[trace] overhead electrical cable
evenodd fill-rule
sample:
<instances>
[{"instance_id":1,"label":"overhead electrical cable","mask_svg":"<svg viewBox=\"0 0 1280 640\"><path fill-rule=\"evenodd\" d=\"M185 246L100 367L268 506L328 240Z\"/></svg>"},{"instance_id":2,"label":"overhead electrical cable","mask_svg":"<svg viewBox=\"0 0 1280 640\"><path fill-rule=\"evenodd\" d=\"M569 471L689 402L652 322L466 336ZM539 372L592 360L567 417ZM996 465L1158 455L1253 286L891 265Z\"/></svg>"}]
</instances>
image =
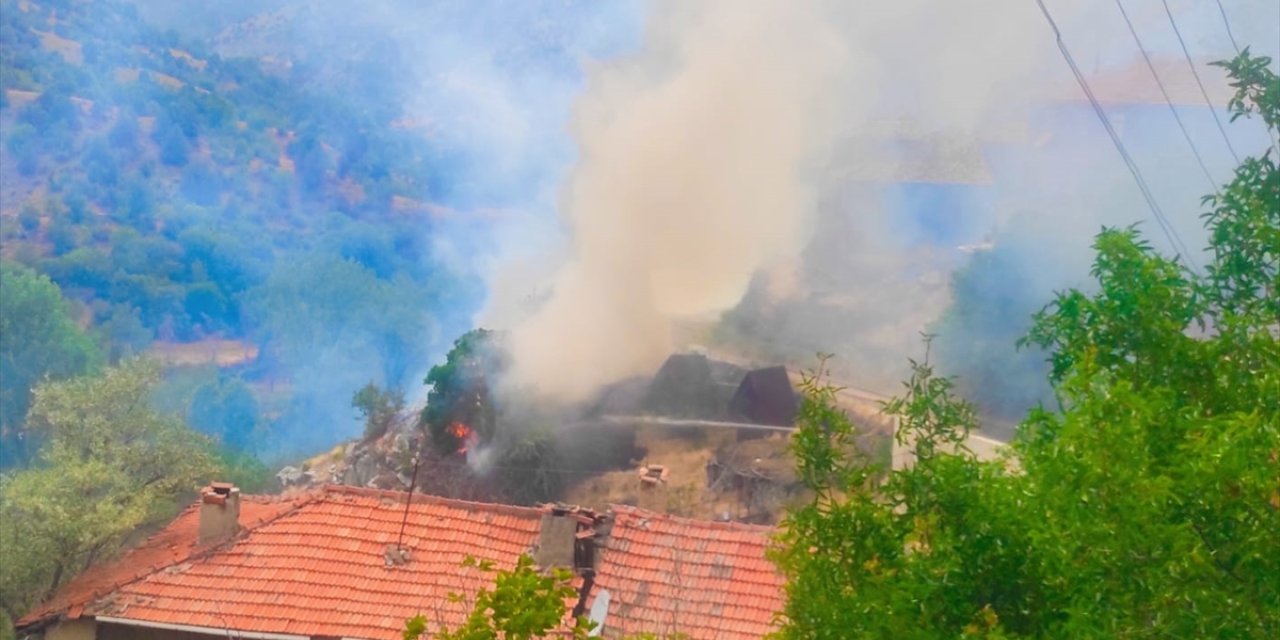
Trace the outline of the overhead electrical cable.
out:
<instances>
[{"instance_id":1,"label":"overhead electrical cable","mask_svg":"<svg viewBox=\"0 0 1280 640\"><path fill-rule=\"evenodd\" d=\"M1139 50L1169 109L1205 176L1209 181L1213 191L1218 192L1218 184L1214 179L1189 133L1153 63L1134 26L1121 0L1114 0Z\"/></svg>"},{"instance_id":2,"label":"overhead electrical cable","mask_svg":"<svg viewBox=\"0 0 1280 640\"><path fill-rule=\"evenodd\" d=\"M1221 0L1215 0L1224 24L1227 34L1232 45L1238 56L1241 52L1241 49L1233 35L1228 17L1222 4Z\"/></svg>"},{"instance_id":3,"label":"overhead electrical cable","mask_svg":"<svg viewBox=\"0 0 1280 640\"><path fill-rule=\"evenodd\" d=\"M1240 164L1240 158L1232 145L1219 116L1206 90L1186 45L1180 30L1177 26L1176 22L1167 0L1161 0L1163 7L1179 43L1194 78L1216 124L1235 162Z\"/></svg>"},{"instance_id":4,"label":"overhead electrical cable","mask_svg":"<svg viewBox=\"0 0 1280 640\"><path fill-rule=\"evenodd\" d=\"M1089 101L1093 109L1129 170L1154 217L1175 252L1183 256L1194 271L1198 273L1198 267L1173 227L1169 224L1136 164L1124 146L1102 107L1063 41L1060 29L1042 0L1035 0L1053 31L1057 46Z\"/></svg>"}]
</instances>

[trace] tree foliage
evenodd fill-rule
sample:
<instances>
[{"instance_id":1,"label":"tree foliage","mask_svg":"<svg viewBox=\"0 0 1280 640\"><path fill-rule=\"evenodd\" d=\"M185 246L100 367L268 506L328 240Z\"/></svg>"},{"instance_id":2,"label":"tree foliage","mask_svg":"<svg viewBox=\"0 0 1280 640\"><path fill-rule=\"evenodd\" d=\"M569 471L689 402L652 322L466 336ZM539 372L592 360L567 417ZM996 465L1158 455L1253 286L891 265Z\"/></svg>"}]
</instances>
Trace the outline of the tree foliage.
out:
<instances>
[{"instance_id":1,"label":"tree foliage","mask_svg":"<svg viewBox=\"0 0 1280 640\"><path fill-rule=\"evenodd\" d=\"M28 455L23 425L33 387L45 378L59 379L85 372L98 364L101 358L98 348L74 322L58 287L46 277L20 265L4 262L0 264L0 435L0 466L7 466L24 461Z\"/></svg>"},{"instance_id":2,"label":"tree foliage","mask_svg":"<svg viewBox=\"0 0 1280 640\"><path fill-rule=\"evenodd\" d=\"M28 426L45 442L33 466L0 478L0 602L7 614L14 618L34 602L49 597L58 586L93 563L113 555L136 530L170 520L180 502L215 472L209 443L174 418L158 414L149 407L148 396L160 377L157 366L137 359L105 370L101 375L47 383L37 388Z\"/></svg>"},{"instance_id":3,"label":"tree foliage","mask_svg":"<svg viewBox=\"0 0 1280 640\"><path fill-rule=\"evenodd\" d=\"M365 420L364 439L377 439L386 433L399 417L405 406L405 399L402 391L390 389L384 390L371 382L354 394L352 401L352 407L358 410Z\"/></svg>"},{"instance_id":4,"label":"tree foliage","mask_svg":"<svg viewBox=\"0 0 1280 640\"><path fill-rule=\"evenodd\" d=\"M565 617L565 602L578 595L572 584L573 574L568 569L554 568L545 572L540 572L531 556L521 555L513 569L496 571L492 562L468 557L464 562L465 567L496 573L493 589L483 588L474 595L470 613L463 624L454 629L441 627L432 633L428 632L429 619L421 615L406 621L404 640L432 639L437 640L531 640L545 637L553 631L560 631ZM591 624L582 617L567 626L571 638L586 638ZM451 602L463 602L466 596L450 593Z\"/></svg>"},{"instance_id":5,"label":"tree foliage","mask_svg":"<svg viewBox=\"0 0 1280 640\"><path fill-rule=\"evenodd\" d=\"M1021 266L1028 262L1016 243L1002 243L989 250L976 253L951 276L951 304L930 330L938 335L933 344L939 371L957 376L956 387L965 396L980 406L987 414L1015 422L1031 407L1051 399L1051 391L1045 376L1044 354L1035 349L1019 349L1014 341L1029 329L1031 315L1050 299L1049 293L1038 289Z\"/></svg>"},{"instance_id":6,"label":"tree foliage","mask_svg":"<svg viewBox=\"0 0 1280 640\"><path fill-rule=\"evenodd\" d=\"M1219 195L1207 198L1210 264L1201 273L1154 251L1136 229L1104 229L1094 242L1096 292L1065 291L1035 316L1026 341L1050 353L1050 379L1061 411L1033 410L1019 427L1008 460L981 462L959 445L975 421L970 405L954 396L950 380L936 377L928 362L915 363L905 394L885 407L902 421L905 441L916 443L917 463L874 482L874 469L846 448L854 428L834 406L831 390L810 379L794 446L802 478L816 493L812 502L788 515L776 552L777 565L790 577L782 638L921 637L1278 637L1280 631L1280 387L1280 174L1271 155L1245 160ZM1246 53L1225 65L1237 80L1236 115L1253 110L1275 129L1280 86L1264 60Z\"/></svg>"},{"instance_id":7,"label":"tree foliage","mask_svg":"<svg viewBox=\"0 0 1280 640\"><path fill-rule=\"evenodd\" d=\"M214 437L232 452L243 452L249 450L254 440L254 432L260 420L259 405L247 385L236 376L220 376L195 391L187 416L188 424L204 433Z\"/></svg>"},{"instance_id":8,"label":"tree foliage","mask_svg":"<svg viewBox=\"0 0 1280 640\"><path fill-rule=\"evenodd\" d=\"M327 256L318 256L275 272L264 284L249 291L245 299L248 316L255 325L260 339L282 362L295 367L315 363L317 353L341 351L348 361L360 361L380 368L379 372L390 387L403 383L411 364L424 360L431 323L422 306L424 296L422 290L405 277L389 281L380 279L369 269L354 261Z\"/></svg>"},{"instance_id":9,"label":"tree foliage","mask_svg":"<svg viewBox=\"0 0 1280 640\"><path fill-rule=\"evenodd\" d=\"M419 418L436 445L446 451L455 451L461 443L449 427L456 423L465 424L483 439L491 438L497 430L498 413L490 389L490 382L503 371L505 357L496 341L496 334L486 329L477 329L468 332L457 339L443 364L433 366L423 382L430 387L427 402Z\"/></svg>"},{"instance_id":10,"label":"tree foliage","mask_svg":"<svg viewBox=\"0 0 1280 640\"><path fill-rule=\"evenodd\" d=\"M497 479L504 500L515 504L532 505L553 501L559 498L565 489L566 479L563 473L564 462L555 444L555 434L550 428L528 427L527 429L504 434L496 444L498 450Z\"/></svg>"},{"instance_id":11,"label":"tree foliage","mask_svg":"<svg viewBox=\"0 0 1280 640\"><path fill-rule=\"evenodd\" d=\"M578 592L572 585L574 576L570 570L562 568L539 569L530 555L522 555L512 570L496 570L493 562L469 557L464 560L463 567L495 574L494 587L482 589L473 596L455 593L448 595L451 603L471 602L471 611L463 624L454 629L438 623L434 631L429 630L433 622L425 615L416 616L406 621L403 640L531 640L549 637L583 639L591 636L597 624L581 616L570 620L566 615L566 603L578 598ZM625 636L625 640L687 640L688 635L678 632L664 634L642 633Z\"/></svg>"},{"instance_id":12,"label":"tree foliage","mask_svg":"<svg viewBox=\"0 0 1280 640\"><path fill-rule=\"evenodd\" d=\"M272 266L289 264L327 245L342 245L347 231L316 211L334 212L352 227L374 227L387 243L380 279L408 278L425 287L452 281L454 274L431 255L422 219L387 217L392 196L420 199L438 183L443 142L395 130L399 96L353 92L307 72L285 79L263 68L258 58L222 58L210 41L187 41L147 23L129 0L101 0L90 3L29 3L0 0L0 58L0 104L6 124L3 144L26 179L7 196L22 213L5 243L30 252L32 265L51 276L69 295L95 304L136 306L145 329L158 332L165 326L175 339L196 340L210 334L246 337L236 299ZM88 281L71 282L64 258L80 250L116 252L98 239L126 229L181 255L178 269L167 269L169 263L119 260ZM52 51L36 34L50 32L84 52L81 60L70 60ZM79 201L74 215L60 216L38 206L52 197ZM184 230L219 237L212 257L182 237ZM473 308L455 310L440 304L435 310L467 317ZM7 100L13 90L33 93L33 100ZM356 58L392 78L383 63ZM205 278L194 266L204 262ZM337 61L351 56L322 56Z\"/></svg>"}]
</instances>

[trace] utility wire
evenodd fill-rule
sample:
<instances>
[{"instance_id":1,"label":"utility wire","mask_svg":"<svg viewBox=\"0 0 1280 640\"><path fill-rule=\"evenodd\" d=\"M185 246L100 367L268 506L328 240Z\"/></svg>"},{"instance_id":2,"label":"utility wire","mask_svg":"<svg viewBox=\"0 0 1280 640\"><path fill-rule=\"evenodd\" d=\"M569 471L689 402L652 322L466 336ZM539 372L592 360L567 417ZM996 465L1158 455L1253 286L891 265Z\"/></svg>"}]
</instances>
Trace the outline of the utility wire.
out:
<instances>
[{"instance_id":1,"label":"utility wire","mask_svg":"<svg viewBox=\"0 0 1280 640\"><path fill-rule=\"evenodd\" d=\"M1185 42L1170 8L1167 0L1161 0L1163 6L1171 26L1179 42L1185 58L1190 68L1201 93L1220 132L1235 162L1239 165L1240 159L1229 139L1219 116L1202 82L1199 74L1186 46Z\"/></svg>"},{"instance_id":2,"label":"utility wire","mask_svg":"<svg viewBox=\"0 0 1280 640\"><path fill-rule=\"evenodd\" d=\"M1241 49L1233 35L1228 17L1222 4L1221 0L1216 0L1217 5L1225 27L1227 34L1234 49L1238 56L1241 52Z\"/></svg>"},{"instance_id":3,"label":"utility wire","mask_svg":"<svg viewBox=\"0 0 1280 640\"><path fill-rule=\"evenodd\" d=\"M1106 114L1066 46L1056 22L1050 13L1043 0L1035 0L1054 33L1056 44L1079 84L1089 100L1092 107L1135 180L1139 189L1161 229L1176 253L1183 255L1194 271L1198 273L1198 267L1174 230L1165 217L1135 162L1124 147Z\"/></svg>"},{"instance_id":4,"label":"utility wire","mask_svg":"<svg viewBox=\"0 0 1280 640\"><path fill-rule=\"evenodd\" d=\"M1125 8L1121 0L1116 0L1116 4L1140 52L1176 122L1205 176L1209 181L1214 193L1218 192L1217 182L1213 178L1182 120L1167 91Z\"/></svg>"},{"instance_id":5,"label":"utility wire","mask_svg":"<svg viewBox=\"0 0 1280 640\"><path fill-rule=\"evenodd\" d=\"M421 453L414 455L414 463L412 475L406 498L405 508L402 519L402 523L397 537L396 548L397 553L404 550L402 545L404 532L406 527L414 490L415 491L419 467L422 457Z\"/></svg>"}]
</instances>

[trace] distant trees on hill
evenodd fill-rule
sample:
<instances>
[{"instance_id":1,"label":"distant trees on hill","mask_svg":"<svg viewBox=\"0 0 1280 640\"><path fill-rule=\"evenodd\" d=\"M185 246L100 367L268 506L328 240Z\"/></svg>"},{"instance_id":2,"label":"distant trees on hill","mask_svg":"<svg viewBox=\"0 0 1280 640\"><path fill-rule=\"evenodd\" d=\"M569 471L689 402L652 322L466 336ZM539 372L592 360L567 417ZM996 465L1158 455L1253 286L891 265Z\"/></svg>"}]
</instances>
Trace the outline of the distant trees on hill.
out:
<instances>
[{"instance_id":1,"label":"distant trees on hill","mask_svg":"<svg viewBox=\"0 0 1280 640\"><path fill-rule=\"evenodd\" d=\"M5 124L1 152L19 168L11 190L19 195L0 217L0 233L7 259L46 275L68 299L81 303L88 334L98 340L110 363L143 351L152 340L183 342L225 337L259 342L263 361L236 374L253 390L256 380L290 381L291 398L273 399L272 429L230 430L212 408L191 417L233 447L296 454L355 434L346 399L368 380L401 389L442 345L438 328L464 322L479 302L479 292L467 293L457 265L447 264L432 252L433 223L419 215L391 211L393 196L421 200L437 196L447 154L424 138L392 129L396 108L368 109L370 101L326 89L309 91L265 72L257 60L224 59L199 45L144 25L126 0L55 5L0 0L1 119ZM20 398L30 384L5 381L6 395ZM26 407L15 405L11 412L19 422ZM38 34L52 31L60 40L43 40Z\"/></svg>"},{"instance_id":2,"label":"distant trees on hill","mask_svg":"<svg viewBox=\"0 0 1280 640\"><path fill-rule=\"evenodd\" d=\"M429 160L443 155L422 138L393 133L387 113L370 114L343 95L303 92L266 73L253 60L228 60L141 23L132 4L119 0L69 4L56 10L46 2L19 8L14 0L2 0L0 28L6 36L0 48L6 62L0 76L0 95L14 89L36 95L4 102L2 117L14 124L5 128L4 149L25 176L38 182L19 218L0 218L0 238L18 248L11 255L52 277L68 296L88 302L97 324L135 315L152 335L186 341L213 334L244 336L251 332L239 299L275 266L335 253L369 264L383 282L406 277L419 287L443 291L455 285L420 245L431 231L421 218L387 219L392 195L427 198L441 168ZM348 255L343 239L348 229L375 220L378 233L396 238L383 246L365 246ZM59 54L36 35L51 30L83 51L79 58Z\"/></svg>"},{"instance_id":3,"label":"distant trees on hill","mask_svg":"<svg viewBox=\"0 0 1280 640\"><path fill-rule=\"evenodd\" d=\"M46 277L20 265L0 261L0 379L4 380L0 388L0 468L11 466L25 460L34 450L24 424L33 388L45 379L62 379L90 371L101 363L102 355L96 345L72 318L68 302L64 300L58 287Z\"/></svg>"}]
</instances>

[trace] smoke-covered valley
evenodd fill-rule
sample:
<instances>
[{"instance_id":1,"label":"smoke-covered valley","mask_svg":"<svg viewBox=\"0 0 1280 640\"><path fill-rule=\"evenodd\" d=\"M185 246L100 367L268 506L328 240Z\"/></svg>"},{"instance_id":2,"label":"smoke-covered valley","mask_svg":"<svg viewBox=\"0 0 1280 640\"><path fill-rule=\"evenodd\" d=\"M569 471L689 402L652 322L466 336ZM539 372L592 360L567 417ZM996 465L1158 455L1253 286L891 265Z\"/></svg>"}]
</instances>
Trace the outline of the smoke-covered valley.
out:
<instances>
[{"instance_id":1,"label":"smoke-covered valley","mask_svg":"<svg viewBox=\"0 0 1280 640\"><path fill-rule=\"evenodd\" d=\"M1007 419L1048 398L1047 389L1024 381L1043 378L1043 356L1013 346L1054 291L1086 280L1091 238L1103 225L1160 228L1061 57L1043 17L1032 3L895 3L890 7L817 2L704 3L650 5L642 45L633 53L593 65L571 121L580 156L560 193L559 214L569 244L554 276L520 267L499 274L485 321L512 328L515 381L553 396L580 398L609 380L653 372L668 353L696 343L768 360L810 365L816 352L836 353L838 376L856 386L891 392L906 373L908 357L923 357L922 333L937 334L934 356L990 414ZM1259 153L1270 143L1258 122L1230 126L1230 150L1200 101L1164 13L1153 3L1129 9L1211 176L1208 182L1177 131L1112 2L1084 2L1054 7L1058 23L1178 238L1201 260L1200 197L1228 178L1234 154ZM1203 64L1233 54L1215 15L1201 8L1174 5L1191 53L1219 110L1231 93L1220 70ZM1263 2L1230 7L1250 27L1245 42L1276 43L1276 9ZM511 295L542 291L541 304L513 315Z\"/></svg>"},{"instance_id":2,"label":"smoke-covered valley","mask_svg":"<svg viewBox=\"0 0 1280 640\"><path fill-rule=\"evenodd\" d=\"M250 412L255 453L277 460L325 448L360 432L350 398L370 380L425 401L424 377L458 335L477 326L506 330L512 359L504 384L558 401L587 399L608 383L654 372L671 352L698 347L764 363L812 364L815 352L835 352L837 378L856 387L892 392L911 358L924 356L920 333L937 333L931 354L989 414L1008 419L1048 395L1033 383L1043 358L1012 346L1052 292L1087 277L1091 238L1102 225L1138 224L1169 251L1138 189L1063 61L1041 13L1028 2L627 2L166 2L140 0L107 36L65 16L32 41L31 69L57 68L6 81L5 140L22 126L26 101L55 85L63 103L88 96L97 103L25 172L14 170L30 146L7 143L4 182L5 253L51 276L122 353L145 352L149 345L234 337L259 350L256 360L176 381L172 402L220 436ZM1063 34L1176 232L1194 254L1204 244L1199 197L1212 191L1150 78L1113 2L1050 2ZM1159 3L1128 3L1214 181L1224 182L1235 163L1202 100ZM1195 3L1170 3L1210 95L1220 110L1231 92L1210 62L1234 53L1216 14ZM1226 0L1238 41L1280 59L1275 3ZM61 229L57 201L78 202L57 186L84 182L86 223ZM1268 143L1260 127L1246 119L1226 126L1238 154L1257 153ZM200 102L205 95L225 96L240 110L210 131L187 124L222 108ZM79 65L55 50L62 40L94 42L77 30L129 46L85 45ZM15 21L32 14L9 4L4 18L26 35L46 30ZM199 388L205 398L241 398L193 407ZM78 157L94 170L82 180L73 168ZM134 60L138 46L151 46L150 62ZM35 225L18 222L30 201Z\"/></svg>"}]
</instances>

